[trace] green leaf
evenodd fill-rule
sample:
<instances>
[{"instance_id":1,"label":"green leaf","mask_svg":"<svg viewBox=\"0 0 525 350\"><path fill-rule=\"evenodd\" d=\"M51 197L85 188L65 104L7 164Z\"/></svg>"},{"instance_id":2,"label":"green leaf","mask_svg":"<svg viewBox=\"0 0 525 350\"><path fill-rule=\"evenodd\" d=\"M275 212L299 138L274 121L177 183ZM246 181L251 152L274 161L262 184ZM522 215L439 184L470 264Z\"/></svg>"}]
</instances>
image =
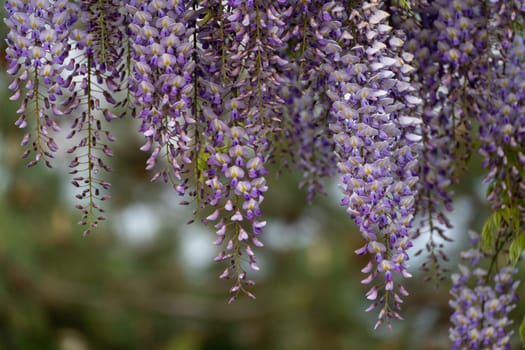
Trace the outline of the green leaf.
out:
<instances>
[{"instance_id":1,"label":"green leaf","mask_svg":"<svg viewBox=\"0 0 525 350\"><path fill-rule=\"evenodd\" d=\"M512 208L512 220L511 224L514 232L518 232L520 231L521 221L521 214L520 210L517 206Z\"/></svg>"},{"instance_id":2,"label":"green leaf","mask_svg":"<svg viewBox=\"0 0 525 350\"><path fill-rule=\"evenodd\" d=\"M521 322L519 329L519 334L522 344L522 345L525 349L525 314Z\"/></svg>"},{"instance_id":3,"label":"green leaf","mask_svg":"<svg viewBox=\"0 0 525 350\"><path fill-rule=\"evenodd\" d=\"M512 241L509 248L509 254L512 265L516 265L516 264L520 257L523 250L524 252L525 248L525 234L521 234Z\"/></svg>"},{"instance_id":4,"label":"green leaf","mask_svg":"<svg viewBox=\"0 0 525 350\"><path fill-rule=\"evenodd\" d=\"M496 186L496 184L494 181L490 183L489 184L486 191L486 196L489 196L494 190Z\"/></svg>"},{"instance_id":5,"label":"green leaf","mask_svg":"<svg viewBox=\"0 0 525 350\"><path fill-rule=\"evenodd\" d=\"M199 182L204 183L205 179L204 177L204 173L209 167L207 163L211 155L211 154L205 151L201 150L198 155L196 163L196 167L198 179ZM216 148L218 152L227 152L229 147L229 142L226 142L226 145L219 147Z\"/></svg>"},{"instance_id":6,"label":"green leaf","mask_svg":"<svg viewBox=\"0 0 525 350\"><path fill-rule=\"evenodd\" d=\"M201 26L203 26L207 24L212 18L213 15L211 11L206 11L205 14L204 18L201 19L198 24Z\"/></svg>"},{"instance_id":7,"label":"green leaf","mask_svg":"<svg viewBox=\"0 0 525 350\"><path fill-rule=\"evenodd\" d=\"M406 10L410 10L411 5L409 0L400 0L399 2L402 8L404 8Z\"/></svg>"},{"instance_id":8,"label":"green leaf","mask_svg":"<svg viewBox=\"0 0 525 350\"><path fill-rule=\"evenodd\" d=\"M483 250L489 253L492 252L494 239L494 222L493 217L493 213L485 222L484 226L483 226L481 238L482 238L481 242L481 246Z\"/></svg>"},{"instance_id":9,"label":"green leaf","mask_svg":"<svg viewBox=\"0 0 525 350\"><path fill-rule=\"evenodd\" d=\"M488 253L493 253L495 239L500 232L501 228L510 229L517 234L521 230L520 211L518 207L507 207L493 212L485 222L481 234L482 241L481 242L481 248ZM515 247L517 252L518 246ZM521 252L520 250L518 257Z\"/></svg>"},{"instance_id":10,"label":"green leaf","mask_svg":"<svg viewBox=\"0 0 525 350\"><path fill-rule=\"evenodd\" d=\"M519 228L520 220L520 211L518 207L508 207L501 210L501 218L508 227L514 228L514 230L518 229ZM517 224L518 226L515 225Z\"/></svg>"},{"instance_id":11,"label":"green leaf","mask_svg":"<svg viewBox=\"0 0 525 350\"><path fill-rule=\"evenodd\" d=\"M210 156L210 154L205 152L200 152L198 155L197 161L196 163L197 167L198 181L202 183L204 183L204 179L203 172L208 169L208 165L207 162Z\"/></svg>"}]
</instances>

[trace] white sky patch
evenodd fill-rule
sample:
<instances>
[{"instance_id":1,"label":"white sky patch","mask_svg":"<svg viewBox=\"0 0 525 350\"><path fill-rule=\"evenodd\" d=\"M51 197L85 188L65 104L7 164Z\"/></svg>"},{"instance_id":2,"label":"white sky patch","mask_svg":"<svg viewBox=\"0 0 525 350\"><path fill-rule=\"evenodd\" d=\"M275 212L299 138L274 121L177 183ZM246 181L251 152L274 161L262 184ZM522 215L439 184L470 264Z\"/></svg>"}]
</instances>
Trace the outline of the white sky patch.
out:
<instances>
[{"instance_id":1,"label":"white sky patch","mask_svg":"<svg viewBox=\"0 0 525 350\"><path fill-rule=\"evenodd\" d=\"M341 176L342 175L338 174L333 177L333 178L326 182L326 189L328 197L329 198L338 206L342 209L340 210L345 210L345 208L340 205L343 195L339 186L339 184L341 180Z\"/></svg>"},{"instance_id":2,"label":"white sky patch","mask_svg":"<svg viewBox=\"0 0 525 350\"><path fill-rule=\"evenodd\" d=\"M445 241L437 234L434 235L434 241L438 244L443 243L444 245L443 251L450 256L460 246L465 242L468 237L469 226L473 213L473 207L471 199L467 196L460 196L454 200L453 207L453 211L445 213L449 219L453 227L454 228L445 231L445 235L453 240L453 242L449 242ZM412 254L423 248L423 253L416 257L412 256L409 262L410 270L417 273L420 265L422 264L427 257L425 245L428 241L428 234L423 235L413 242L414 247L409 250L413 253Z\"/></svg>"},{"instance_id":3,"label":"white sky patch","mask_svg":"<svg viewBox=\"0 0 525 350\"><path fill-rule=\"evenodd\" d=\"M74 208L75 205L79 204L79 200L75 198L75 195L82 191L78 190L80 189L75 187L70 183L71 177L66 177L63 172L60 177L64 180L60 183L62 188L61 195L62 199L69 207ZM69 176L71 175L66 175Z\"/></svg>"},{"instance_id":4,"label":"white sky patch","mask_svg":"<svg viewBox=\"0 0 525 350\"><path fill-rule=\"evenodd\" d=\"M195 197L186 196L180 196L169 184L163 185L166 189L160 193L161 198L159 199L162 203L161 207L166 214L178 223L185 223L189 220L193 218L192 211L195 206ZM180 204L181 201L188 201L190 204L186 206ZM162 183L161 179L156 181L160 184Z\"/></svg>"},{"instance_id":5,"label":"white sky patch","mask_svg":"<svg viewBox=\"0 0 525 350\"><path fill-rule=\"evenodd\" d=\"M153 240L160 227L160 217L155 212L153 207L141 203L130 205L121 211L114 214L113 222L115 232L121 237L125 239L132 244L143 244Z\"/></svg>"},{"instance_id":6,"label":"white sky patch","mask_svg":"<svg viewBox=\"0 0 525 350\"><path fill-rule=\"evenodd\" d=\"M483 177L481 177L477 180L475 188L475 193L479 200L483 202L487 202L486 196L489 185L489 183L485 182Z\"/></svg>"},{"instance_id":7,"label":"white sky patch","mask_svg":"<svg viewBox=\"0 0 525 350\"><path fill-rule=\"evenodd\" d=\"M297 221L291 224L287 224L283 220L275 219L270 220L261 238L264 244L275 250L286 250L306 247L312 243L320 229L320 224L314 219L307 215L303 216Z\"/></svg>"},{"instance_id":8,"label":"white sky patch","mask_svg":"<svg viewBox=\"0 0 525 350\"><path fill-rule=\"evenodd\" d=\"M208 268L210 264L214 263L213 259L217 254L221 248L214 245L213 242L215 238L211 229L197 224L190 225L181 225L179 228L179 232L178 236L180 245L177 254L178 261L190 270L203 270Z\"/></svg>"}]
</instances>

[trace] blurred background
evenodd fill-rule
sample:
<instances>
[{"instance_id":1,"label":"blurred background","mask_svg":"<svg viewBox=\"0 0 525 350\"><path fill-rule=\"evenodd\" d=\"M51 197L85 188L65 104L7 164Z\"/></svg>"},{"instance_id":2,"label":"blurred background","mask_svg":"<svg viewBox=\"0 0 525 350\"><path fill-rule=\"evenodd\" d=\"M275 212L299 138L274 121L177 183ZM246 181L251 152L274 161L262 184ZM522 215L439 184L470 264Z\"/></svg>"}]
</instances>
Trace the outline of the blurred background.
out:
<instances>
[{"instance_id":1,"label":"blurred background","mask_svg":"<svg viewBox=\"0 0 525 350\"><path fill-rule=\"evenodd\" d=\"M58 158L52 171L41 166L28 170L20 157L22 151L19 146L23 133L14 126L18 104L10 102L7 88L10 78L3 74L5 41L1 39L0 108L0 350L22 349L93 350L147 349L170 350L234 350L387 349L449 350L448 325L448 280L437 289L434 283L425 283L419 267L423 260L411 259L411 273L415 276L405 283L410 295L406 300L402 314L406 320L394 323L392 332L384 328L372 331L377 312L364 313L366 288L358 282L364 277L360 270L367 262L353 253L362 245L360 235L338 203L340 198L335 184L327 184L328 195L307 206L305 193L297 188L301 174L287 173L270 180L270 190L265 200L263 210L269 224L263 236L265 247L257 251L262 271L254 273L256 301L244 297L231 305L227 304L230 282L217 279L225 266L212 261L218 250L213 244L214 232L200 223L186 224L191 217L190 209L178 205L180 199L168 186L149 182L150 174L144 170L146 155L138 150L141 140L136 134L136 125L125 120L117 120L111 125L119 140L114 149L111 200L107 207L109 218L88 236L82 236L82 228L75 224L79 219L65 165L66 158ZM465 245L467 229L480 229L487 214L483 198L482 173L474 158L473 171L464 175L463 186L456 189L454 230L449 233L456 241L448 246L451 270L457 265L458 251ZM512 315L517 326L525 309L523 303ZM520 348L515 335L515 349Z\"/></svg>"}]
</instances>

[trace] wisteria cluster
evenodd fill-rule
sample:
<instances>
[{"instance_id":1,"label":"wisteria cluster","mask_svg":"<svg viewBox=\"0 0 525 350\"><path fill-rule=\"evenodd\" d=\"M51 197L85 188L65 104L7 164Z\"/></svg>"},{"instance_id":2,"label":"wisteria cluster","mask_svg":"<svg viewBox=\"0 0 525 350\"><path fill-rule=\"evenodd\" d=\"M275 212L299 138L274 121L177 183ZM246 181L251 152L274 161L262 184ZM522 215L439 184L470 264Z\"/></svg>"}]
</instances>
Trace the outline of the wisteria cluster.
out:
<instances>
[{"instance_id":1,"label":"wisteria cluster","mask_svg":"<svg viewBox=\"0 0 525 350\"><path fill-rule=\"evenodd\" d=\"M406 266L408 258L407 249L411 247L411 224L413 217L417 175L417 145L409 136L412 128L421 121L411 116L412 108L421 101L411 94L414 89L410 84L410 75L415 69L408 64L412 59L412 54L400 52L404 42L401 33L395 33L387 23L388 13L382 10L378 3L371 3L361 9L352 11L350 20L355 29L353 46L348 54L341 56L336 67L329 75L330 86L328 94L333 102L332 109L335 119L330 125L336 146L335 150L342 179L341 188L344 195L342 203L359 227L366 243L357 253L373 255L371 261L362 271L369 276L362 281L367 284L374 282L380 275L379 282L368 291L367 298L373 301L369 311L382 304L377 327L384 319L401 318L397 311L402 301L401 296L408 294L401 284L394 283L395 274L410 278Z\"/></svg>"},{"instance_id":2,"label":"wisteria cluster","mask_svg":"<svg viewBox=\"0 0 525 350\"><path fill-rule=\"evenodd\" d=\"M509 266L498 267L495 255L487 256L479 248L480 236L471 232L470 243L475 247L463 252L461 256L467 265L459 265L459 272L452 275L453 284L451 292L453 299L449 302L454 311L451 317L452 327L450 331L450 337L453 342L452 349L511 349L511 344L510 340L513 330L509 328L513 322L509 317L509 312L516 307L518 282L513 280L516 269ZM488 257L492 259L488 269L480 266L483 259Z\"/></svg>"},{"instance_id":3,"label":"wisteria cluster","mask_svg":"<svg viewBox=\"0 0 525 350\"><path fill-rule=\"evenodd\" d=\"M453 187L467 167L470 156L479 151L487 169L488 197L494 211L492 224L464 255L475 268L483 260L498 262L496 267L471 271L463 267L454 277L451 337L455 348L506 348L510 313L518 284L510 282L514 269L504 262L509 250L521 252L525 218L525 87L524 4L519 1L445 0L428 1L208 0L6 0L8 74L13 76L11 100L22 100L15 125L29 130L21 142L31 167L42 161L49 167L59 146L54 135L67 125L72 183L79 191L77 196L86 232L106 218L101 203L107 199L110 186L103 173L111 170L106 159L113 155L110 145L115 140L106 125L117 117L138 119L144 142L140 150L149 154L145 167L153 172L152 179L168 182L186 205L193 203L195 216L216 229L217 260L227 264L220 278L233 280L230 302L243 293L253 297L248 270L259 270L254 250L263 246L261 235L266 224L261 208L268 189L269 163L279 163L278 168L295 166L304 174L300 185L305 187L310 201L324 190L324 179L338 174L341 203L362 234L363 244L356 252L370 261L362 270L371 310L379 309L377 327L394 318L401 319L400 307L408 293L402 281L411 276L408 265L415 237L426 236L429 262L423 265L429 276L443 279L447 257L436 235L447 241L448 212L452 210ZM477 287L466 287L471 275L476 276Z\"/></svg>"},{"instance_id":4,"label":"wisteria cluster","mask_svg":"<svg viewBox=\"0 0 525 350\"><path fill-rule=\"evenodd\" d=\"M423 224L418 233L428 235L429 266L424 267L433 272L437 278L443 278L446 271L440 263L446 256L435 235L448 242L450 238L444 233L451 226L446 213L452 210L453 191L450 186L458 181L458 175L471 153L472 144L470 138L472 116L475 112L476 103L471 104L473 95L478 94L476 80L486 64L483 59L489 48L487 29L483 26L484 22L482 1L454 1L442 0L429 2L420 2L414 10L418 15L407 18L400 18L409 38L405 47L410 52L414 54L418 80L423 101L421 133L423 148L420 164L420 181L421 189L418 203L418 211Z\"/></svg>"}]
</instances>

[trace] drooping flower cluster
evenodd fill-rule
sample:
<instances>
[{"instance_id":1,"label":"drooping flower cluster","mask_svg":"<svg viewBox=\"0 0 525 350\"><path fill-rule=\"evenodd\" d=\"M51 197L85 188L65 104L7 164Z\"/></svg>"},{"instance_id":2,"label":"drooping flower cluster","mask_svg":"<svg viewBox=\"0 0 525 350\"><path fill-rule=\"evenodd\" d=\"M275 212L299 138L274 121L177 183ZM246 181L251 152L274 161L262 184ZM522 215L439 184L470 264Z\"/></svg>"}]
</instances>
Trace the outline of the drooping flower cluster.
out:
<instances>
[{"instance_id":1,"label":"drooping flower cluster","mask_svg":"<svg viewBox=\"0 0 525 350\"><path fill-rule=\"evenodd\" d=\"M288 46L292 52L289 61L289 67L286 72L289 77L289 84L283 85L281 93L285 99L288 108L283 125L285 141L282 146L284 153L289 154L292 160L304 174L299 187L306 187L308 195L307 199L310 203L316 195L324 192L324 178L334 175L337 171L334 150L334 142L329 131L329 125L333 120L333 115L330 111L331 107L331 101L327 94L329 81L329 72L325 69L341 51L341 47L334 41L335 37L324 37L331 32L330 26L338 24L324 15L327 11L336 8L337 2L315 1L303 1L294 6L289 17Z\"/></svg>"},{"instance_id":2,"label":"drooping flower cluster","mask_svg":"<svg viewBox=\"0 0 525 350\"><path fill-rule=\"evenodd\" d=\"M123 21L120 3L116 1L99 2L81 1L79 5L70 1L12 1L6 2L9 17L5 20L11 30L8 38L9 48L6 55L10 61L10 73L18 76L9 87L16 91L12 99L17 99L24 92L24 99L18 112L22 115L16 123L20 128L28 125L26 110L36 116L34 126L37 135L26 134L21 145L26 146L33 138L31 149L25 152L24 157L34 150L35 158L27 164L31 167L44 158L46 165L51 166L50 160L59 148L51 133L59 131L58 116L74 117L67 138L78 138L77 144L67 150L73 157L69 165L73 185L81 191L75 196L82 202L77 206L82 212L82 225L96 228L98 221L105 219L103 210L97 201L103 201L109 197L102 193L110 187L100 174L101 170L110 171L102 156L111 156L112 152L107 143L115 140L103 127L103 119L109 121L116 117L111 109L102 105L100 95L113 108L118 106L118 101L111 95L118 91L123 68L121 61L123 49L116 44L123 37L120 31ZM74 49L80 53L77 58L70 54ZM77 23L82 23L86 28L77 28Z\"/></svg>"},{"instance_id":3,"label":"drooping flower cluster","mask_svg":"<svg viewBox=\"0 0 525 350\"><path fill-rule=\"evenodd\" d=\"M114 156L109 144L115 140L114 136L107 130L105 124L117 118L116 111L124 102L117 95L122 89L122 82L127 72L124 57L125 49L120 47L124 34L122 29L125 22L118 0L112 0L103 2L81 1L79 9L79 22L85 24L85 28L72 28L70 36L71 49L80 51L79 59L69 56L67 66L70 90L76 92L67 97L63 103L65 109L63 113L74 117L71 123L71 130L65 138L76 140L76 145L66 150L73 157L69 165L73 178L71 183L81 191L75 196L82 202L76 206L83 212L80 224L88 226L84 233L88 233L92 227L96 227L99 221L105 220L104 211L99 202L104 201L110 197L104 193L111 185L103 178L102 171L108 172L112 171L105 158Z\"/></svg>"},{"instance_id":4,"label":"drooping flower cluster","mask_svg":"<svg viewBox=\"0 0 525 350\"><path fill-rule=\"evenodd\" d=\"M28 132L20 143L24 147L31 143L30 149L25 151L23 157L27 157L33 151L34 159L27 164L32 166L43 160L50 167L50 160L59 148L51 134L60 130L54 117L63 114L58 100L69 87L70 81L64 80L61 75L65 68L64 65L71 46L69 42L71 27L77 20L77 10L68 0L61 1L7 1L5 5L7 12L6 24L9 29L7 37L8 47L6 51L6 57L9 62L8 73L16 77L9 87L14 93L10 100L22 99L21 107L16 112L21 115L14 125L25 129L29 124L28 118L34 118L34 134Z\"/></svg>"},{"instance_id":5,"label":"drooping flower cluster","mask_svg":"<svg viewBox=\"0 0 525 350\"><path fill-rule=\"evenodd\" d=\"M329 111L330 103L326 101L327 97L322 95L311 92L306 92L303 96L295 97L289 105L290 119L285 121L289 122L289 129L287 129L286 138L290 144L285 144L292 157L292 161L296 163L302 173L303 178L299 185L307 189L307 198L308 202L312 202L315 196L325 192L325 188L324 179L335 175L337 170L335 166L336 162L334 151L334 143L331 137L327 121L331 120L333 116Z\"/></svg>"},{"instance_id":6,"label":"drooping flower cluster","mask_svg":"<svg viewBox=\"0 0 525 350\"><path fill-rule=\"evenodd\" d=\"M410 84L410 74L414 69L408 63L413 59L410 54L402 52L403 34L392 30L387 21L389 14L382 9L379 2L373 1L363 4L361 8L350 12L348 20L354 27L351 50L341 53L335 69L329 73L330 89L328 93L333 102L332 109L335 121L330 125L334 136L339 171L342 175L341 188L344 194L342 203L358 226L366 242L364 246L357 250L357 254L371 254L371 261L362 271L369 275L362 283L378 283L369 290L366 297L374 302L368 310L381 306L377 326L392 317L401 318L398 312L403 298L407 293L402 284L394 280L395 276L411 277L407 270L408 250L411 246L411 225L413 217L417 178L417 152L416 143L412 142L409 135L419 138L412 134L414 126L420 123L419 118L409 116L410 108L420 103L419 98L413 95L413 89Z\"/></svg>"},{"instance_id":7,"label":"drooping flower cluster","mask_svg":"<svg viewBox=\"0 0 525 350\"><path fill-rule=\"evenodd\" d=\"M195 63L192 57L193 51L191 39L194 28L190 26L187 17L194 16L188 2L136 1L128 4L127 9L131 18L130 23L131 48L130 57L132 71L129 84L132 94L135 117L141 120L140 130L147 140L140 150L151 152L145 169L156 170L158 159L162 159L161 169L156 172L153 179L161 178L166 182L171 182L178 193L184 195L188 186L189 169L193 161L193 138L196 121L193 115L193 74Z\"/></svg>"},{"instance_id":8,"label":"drooping flower cluster","mask_svg":"<svg viewBox=\"0 0 525 350\"><path fill-rule=\"evenodd\" d=\"M517 1L445 0L428 1L248 0L102 0L7 0L8 58L13 100L22 99L17 126L35 130L23 137L22 146L30 145L23 157L34 154L30 167L42 160L49 166L58 146L53 135L63 121L70 124L70 166L82 216L81 223L93 228L104 216L100 203L110 197L103 171L111 171L106 158L113 156L109 143L115 139L106 129L107 122L122 116L131 116L140 122L139 132L146 140L140 149L150 153L145 167L153 172L153 178L169 182L185 204L195 203L195 214L216 228L216 245L222 247L215 260L229 264L219 277L233 279L231 302L253 285L246 271L259 269L253 249L264 246L260 236L266 224L261 208L267 190L269 163L277 163L280 169L293 163L302 173L309 200L323 191L323 178L339 173L343 205L360 230L365 243L356 253L368 257L363 283L371 285L366 297L373 302L367 310L380 309L376 326L402 316L398 313L406 292L401 279L408 277L409 249L416 234L428 235L431 266L439 275L438 258L444 255L434 237L435 232L448 240L444 230L450 225L444 211L452 209L452 186L475 145L484 158L491 186L488 197L495 211L511 209L519 223L503 223L505 229L524 227L525 106L523 23L524 6ZM455 278L454 340L461 346L484 347L497 341L490 334L508 334L507 325L489 321L505 317L498 305L471 328L479 335L462 330L464 319L499 295L514 293L517 285L508 283L511 269L500 267L492 288L487 283L492 271L463 272ZM479 289L468 289L465 283L472 274L478 276ZM472 119L479 124L479 142L470 136ZM511 239L494 229L492 241ZM424 228L417 229L413 223L417 213ZM506 311L513 302L506 299L501 303ZM475 296L461 295L463 287Z\"/></svg>"},{"instance_id":9,"label":"drooping flower cluster","mask_svg":"<svg viewBox=\"0 0 525 350\"><path fill-rule=\"evenodd\" d=\"M459 265L459 272L452 275L453 285L451 291L452 298L450 305L454 311L451 316L452 328L450 328L450 337L453 343L452 349L511 349L510 341L513 330L509 328L513 322L509 314L516 306L518 282L513 280L516 269L509 266L498 267L495 254L487 256L479 248L479 235L471 234L470 242L473 247L460 254L466 265ZM488 269L482 267L481 262L486 258L492 259Z\"/></svg>"},{"instance_id":10,"label":"drooping flower cluster","mask_svg":"<svg viewBox=\"0 0 525 350\"><path fill-rule=\"evenodd\" d=\"M498 43L496 57L491 57L493 65L491 73L491 79L487 82L485 107L479 115L480 135L481 146L480 152L484 159L483 165L489 170L485 180L491 186L487 197L494 210L506 207L523 211L525 170L523 170L525 166L525 106L524 102L525 94L525 46L523 37L518 35L514 37L504 36ZM504 56L508 58L503 63L497 56Z\"/></svg>"},{"instance_id":11,"label":"drooping flower cluster","mask_svg":"<svg viewBox=\"0 0 525 350\"><path fill-rule=\"evenodd\" d=\"M446 271L441 261L447 259L441 241L451 241L445 232L450 226L447 211L451 211L453 194L451 187L458 179L471 153L471 117L477 113L479 100L472 96L479 95L477 83L486 70L484 66L488 45L488 33L484 27L485 17L482 1L439 0L441 1L419 1L413 9L413 15L408 18L400 16L396 19L405 30L409 38L404 48L415 55L414 64L417 68L416 81L423 103L422 112L423 122L420 127L423 147L421 151L419 193L417 209L421 222L418 234L427 236L428 263L423 264L424 269L430 272L429 278L443 279Z\"/></svg>"},{"instance_id":12,"label":"drooping flower cluster","mask_svg":"<svg viewBox=\"0 0 525 350\"><path fill-rule=\"evenodd\" d=\"M263 246L258 237L267 223L262 219L261 205L266 191L266 165L273 152L271 141L280 122L284 102L278 93L278 88L287 81L280 73L287 61L280 56L284 44L281 39L287 13L282 5L261 1L246 2L230 1L226 5L218 1L207 3L212 19L205 24L199 34L203 46L198 56L203 58L199 84L203 89L198 92L204 102L198 106L201 120L206 127L201 130L205 142L202 146L200 156L204 163L201 170L203 189L202 202L215 209L205 220L215 224L217 239L214 244L225 246L216 258L217 261L230 261L229 265L222 274L220 278L235 278L234 286L230 290L232 302L242 291L253 297L245 288L255 283L246 279L247 273L243 263L245 255L250 270L259 270L253 248Z\"/></svg>"}]
</instances>

